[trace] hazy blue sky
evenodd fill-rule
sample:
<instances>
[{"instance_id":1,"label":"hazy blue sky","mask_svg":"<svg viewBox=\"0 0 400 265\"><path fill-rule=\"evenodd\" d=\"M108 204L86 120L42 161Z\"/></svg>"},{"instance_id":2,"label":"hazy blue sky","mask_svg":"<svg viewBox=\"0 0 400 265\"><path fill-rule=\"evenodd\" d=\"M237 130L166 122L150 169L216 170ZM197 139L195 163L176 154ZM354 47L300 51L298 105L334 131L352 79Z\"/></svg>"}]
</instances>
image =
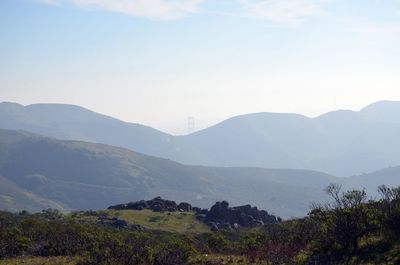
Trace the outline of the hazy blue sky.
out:
<instances>
[{"instance_id":1,"label":"hazy blue sky","mask_svg":"<svg viewBox=\"0 0 400 265\"><path fill-rule=\"evenodd\" d=\"M143 123L173 133L185 132L187 116L195 116L198 129L234 115L260 111L295 112L313 116L337 108L357 109L371 102L383 99L400 100L400 0L157 0L0 0L0 101L13 101L25 104L40 102L53 102L77 104L127 121Z\"/></svg>"}]
</instances>

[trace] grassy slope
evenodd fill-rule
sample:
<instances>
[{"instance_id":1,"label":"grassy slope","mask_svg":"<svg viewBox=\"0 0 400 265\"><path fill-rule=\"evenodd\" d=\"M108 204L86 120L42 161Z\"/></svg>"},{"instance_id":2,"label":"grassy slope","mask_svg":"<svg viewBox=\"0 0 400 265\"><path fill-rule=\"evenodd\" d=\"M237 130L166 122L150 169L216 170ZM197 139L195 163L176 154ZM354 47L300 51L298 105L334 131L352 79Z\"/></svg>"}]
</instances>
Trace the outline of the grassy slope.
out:
<instances>
[{"instance_id":1,"label":"grassy slope","mask_svg":"<svg viewBox=\"0 0 400 265\"><path fill-rule=\"evenodd\" d=\"M204 224L200 222L195 218L193 213L169 212L154 212L150 210L144 210L140 211L136 210L106 210L104 211L99 211L100 214L106 214L109 218L116 217L122 220L126 221L130 224L136 224L152 230L158 230L170 232L183 233L189 233L196 234L201 233L210 232L210 229ZM95 221L98 219L92 216L76 215L75 214L75 218L82 219L89 221Z\"/></svg>"},{"instance_id":2,"label":"grassy slope","mask_svg":"<svg viewBox=\"0 0 400 265\"><path fill-rule=\"evenodd\" d=\"M13 212L23 209L34 212L35 211L39 211L42 209L52 208L53 209L63 210L67 209L64 205L39 196L25 190L19 187L14 183L4 177L0 176L0 209L6 209Z\"/></svg>"}]
</instances>

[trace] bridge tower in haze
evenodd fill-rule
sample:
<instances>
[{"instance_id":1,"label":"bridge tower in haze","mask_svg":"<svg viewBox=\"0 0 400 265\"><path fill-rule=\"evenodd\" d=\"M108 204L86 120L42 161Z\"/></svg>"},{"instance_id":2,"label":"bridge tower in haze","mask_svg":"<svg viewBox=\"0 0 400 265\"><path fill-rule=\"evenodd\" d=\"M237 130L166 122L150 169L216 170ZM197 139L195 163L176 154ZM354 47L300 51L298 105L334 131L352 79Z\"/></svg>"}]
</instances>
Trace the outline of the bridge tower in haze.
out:
<instances>
[{"instance_id":1,"label":"bridge tower in haze","mask_svg":"<svg viewBox=\"0 0 400 265\"><path fill-rule=\"evenodd\" d=\"M188 118L188 134L190 134L194 132L195 132L195 117L191 116L189 117Z\"/></svg>"}]
</instances>

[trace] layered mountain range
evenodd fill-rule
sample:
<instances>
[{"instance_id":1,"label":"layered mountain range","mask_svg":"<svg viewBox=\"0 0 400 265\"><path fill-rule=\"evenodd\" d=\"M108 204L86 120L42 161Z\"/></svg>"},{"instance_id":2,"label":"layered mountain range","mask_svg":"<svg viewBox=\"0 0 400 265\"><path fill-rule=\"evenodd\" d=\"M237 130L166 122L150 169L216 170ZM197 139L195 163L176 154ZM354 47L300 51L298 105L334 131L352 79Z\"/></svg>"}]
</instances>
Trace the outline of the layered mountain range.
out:
<instances>
[{"instance_id":1,"label":"layered mountain range","mask_svg":"<svg viewBox=\"0 0 400 265\"><path fill-rule=\"evenodd\" d=\"M4 177L0 179L1 187L6 183L11 183L21 191L27 191L9 197L0 196L0 207L4 209L18 209L17 205L24 205L25 198L31 194L68 209L102 209L114 204L161 196L179 201L186 201L202 207L209 207L214 203L225 199L230 201L235 205L241 205L250 202L283 216L298 216L306 213L312 201L320 201L324 199L323 188L327 183L334 182L336 178L320 172L304 170L248 168L225 168L183 165L169 160L149 156L113 146L83 142L58 140L20 131L0 130L0 174ZM25 209L34 210L43 207L42 203Z\"/></svg>"},{"instance_id":2,"label":"layered mountain range","mask_svg":"<svg viewBox=\"0 0 400 265\"><path fill-rule=\"evenodd\" d=\"M213 166L246 166L270 168L296 168L316 170L342 177L361 174L400 164L400 102L381 101L370 105L358 112L352 111L336 111L314 118L310 118L296 114L262 113L244 115L231 118L204 130L186 136L173 136L143 125L124 122L74 105L50 104L37 104L25 106L13 103L0 103L0 128L16 130L21 129L54 138L102 143L125 148L146 154L169 159L186 164Z\"/></svg>"},{"instance_id":3,"label":"layered mountain range","mask_svg":"<svg viewBox=\"0 0 400 265\"><path fill-rule=\"evenodd\" d=\"M202 207L209 207L217 201L228 200L234 205L252 203L283 217L300 216L306 214L312 202L324 202L327 198L323 190L330 182L340 183L346 188L356 187L374 190L380 184L400 185L400 146L400 102L377 102L358 112L348 111L332 112L313 119L294 114L259 113L235 117L204 130L185 136L173 136L139 124L132 124L99 114L77 106L54 104L39 104L24 106L13 103L0 103L0 156L0 209L34 211L46 208L67 209L100 209L115 204L161 196L180 201L186 201ZM350 178L338 178L351 175L358 175ZM376 172L367 174L362 172Z\"/></svg>"}]
</instances>

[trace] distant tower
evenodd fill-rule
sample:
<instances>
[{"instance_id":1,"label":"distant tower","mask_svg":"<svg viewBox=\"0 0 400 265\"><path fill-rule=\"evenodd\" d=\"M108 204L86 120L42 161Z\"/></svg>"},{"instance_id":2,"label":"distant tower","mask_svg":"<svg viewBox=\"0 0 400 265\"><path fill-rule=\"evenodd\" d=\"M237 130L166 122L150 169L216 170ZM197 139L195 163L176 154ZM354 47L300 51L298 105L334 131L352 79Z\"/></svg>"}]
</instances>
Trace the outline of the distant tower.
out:
<instances>
[{"instance_id":1,"label":"distant tower","mask_svg":"<svg viewBox=\"0 0 400 265\"><path fill-rule=\"evenodd\" d=\"M194 132L195 130L195 119L192 115L191 117L188 117L188 134L190 134Z\"/></svg>"}]
</instances>

